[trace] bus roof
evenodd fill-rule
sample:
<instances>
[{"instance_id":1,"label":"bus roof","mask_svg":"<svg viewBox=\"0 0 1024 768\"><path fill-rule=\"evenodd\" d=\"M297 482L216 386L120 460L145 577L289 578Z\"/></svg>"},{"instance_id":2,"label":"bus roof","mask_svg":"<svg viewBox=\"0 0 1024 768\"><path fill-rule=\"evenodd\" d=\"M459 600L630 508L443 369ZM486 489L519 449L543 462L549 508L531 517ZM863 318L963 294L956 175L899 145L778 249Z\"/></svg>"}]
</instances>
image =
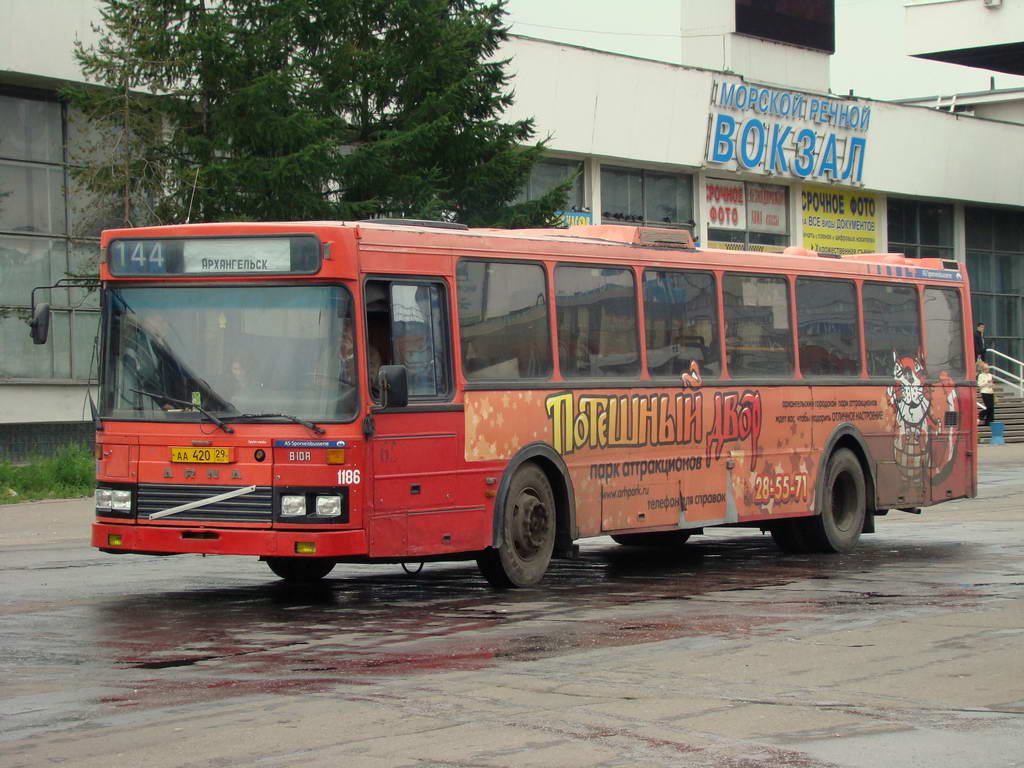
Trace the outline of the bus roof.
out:
<instances>
[{"instance_id":1,"label":"bus roof","mask_svg":"<svg viewBox=\"0 0 1024 768\"><path fill-rule=\"evenodd\" d=\"M523 241L542 241L563 246L575 241L610 246L625 246L651 252L653 258L665 258L665 250L687 251L695 255L723 258L730 257L760 262L767 258L785 257L814 260L820 267L825 266L818 259L829 259L837 268L839 263L856 264L861 268L878 265L867 272L885 276L887 269L908 267L926 271L964 272L964 266L951 259L929 258L912 258L900 253L876 253L836 254L812 251L798 246L789 246L780 251L754 251L695 247L688 229L646 227L635 225L582 225L565 228L506 229L488 228L468 228L462 225L445 222L383 219L352 221L253 222L233 222L175 225L104 231L102 241L105 246L113 238L126 238L251 235L285 231L293 233L315 231L323 235L332 230L348 230L359 240L389 239L394 235L430 234L453 245L463 238L492 237Z\"/></svg>"}]
</instances>

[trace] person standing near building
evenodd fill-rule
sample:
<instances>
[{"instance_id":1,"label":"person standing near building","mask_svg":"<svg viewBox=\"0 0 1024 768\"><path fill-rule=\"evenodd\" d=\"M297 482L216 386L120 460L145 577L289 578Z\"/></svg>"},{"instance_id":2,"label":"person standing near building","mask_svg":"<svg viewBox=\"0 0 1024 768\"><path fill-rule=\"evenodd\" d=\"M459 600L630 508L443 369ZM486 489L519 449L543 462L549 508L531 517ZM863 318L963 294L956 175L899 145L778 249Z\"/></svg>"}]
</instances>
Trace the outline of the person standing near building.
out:
<instances>
[{"instance_id":1,"label":"person standing near building","mask_svg":"<svg viewBox=\"0 0 1024 768\"><path fill-rule=\"evenodd\" d=\"M974 351L976 360L983 360L987 348L984 333L986 326L984 322L978 322L974 335Z\"/></svg>"},{"instance_id":2,"label":"person standing near building","mask_svg":"<svg viewBox=\"0 0 1024 768\"><path fill-rule=\"evenodd\" d=\"M977 365L978 371L977 384L985 409L981 415L981 422L982 426L991 424L994 419L994 381L988 364L983 361L979 361Z\"/></svg>"}]
</instances>

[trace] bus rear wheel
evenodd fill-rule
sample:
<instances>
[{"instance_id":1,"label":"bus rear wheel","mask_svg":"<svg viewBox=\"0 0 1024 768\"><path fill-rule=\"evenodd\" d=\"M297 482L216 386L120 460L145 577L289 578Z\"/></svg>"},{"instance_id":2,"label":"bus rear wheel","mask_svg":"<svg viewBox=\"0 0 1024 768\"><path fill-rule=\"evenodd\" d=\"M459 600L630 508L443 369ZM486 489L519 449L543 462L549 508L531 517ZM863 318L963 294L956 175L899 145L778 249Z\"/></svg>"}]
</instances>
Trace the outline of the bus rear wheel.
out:
<instances>
[{"instance_id":1,"label":"bus rear wheel","mask_svg":"<svg viewBox=\"0 0 1024 768\"><path fill-rule=\"evenodd\" d=\"M288 582L302 583L307 582L315 582L320 580L330 573L336 564L333 560L321 558L267 557L265 561L274 574Z\"/></svg>"},{"instance_id":2,"label":"bus rear wheel","mask_svg":"<svg viewBox=\"0 0 1024 768\"><path fill-rule=\"evenodd\" d=\"M800 522L806 523L805 535L816 551L830 553L846 553L852 551L858 542L864 526L866 511L866 486L862 467L855 454L847 448L840 448L831 456L826 469L826 477L819 503L819 515Z\"/></svg>"},{"instance_id":3,"label":"bus rear wheel","mask_svg":"<svg viewBox=\"0 0 1024 768\"><path fill-rule=\"evenodd\" d=\"M554 548L557 520L554 496L544 472L534 464L527 464L516 471L509 486L503 512L501 546L485 550L477 559L479 570L493 587L500 589L531 586L539 583L548 568Z\"/></svg>"},{"instance_id":4,"label":"bus rear wheel","mask_svg":"<svg viewBox=\"0 0 1024 768\"><path fill-rule=\"evenodd\" d=\"M663 531L654 532L627 534L617 534L611 535L612 540L621 545L647 547L672 547L684 544L690 537L691 533L687 531Z\"/></svg>"}]
</instances>

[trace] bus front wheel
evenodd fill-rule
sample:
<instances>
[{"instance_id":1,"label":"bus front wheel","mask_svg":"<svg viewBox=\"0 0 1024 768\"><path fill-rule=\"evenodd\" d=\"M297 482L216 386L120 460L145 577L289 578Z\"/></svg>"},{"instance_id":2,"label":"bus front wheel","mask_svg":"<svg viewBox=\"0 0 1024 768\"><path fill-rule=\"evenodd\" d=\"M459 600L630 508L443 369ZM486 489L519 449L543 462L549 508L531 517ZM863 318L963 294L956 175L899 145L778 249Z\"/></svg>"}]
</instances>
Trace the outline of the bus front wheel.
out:
<instances>
[{"instance_id":1,"label":"bus front wheel","mask_svg":"<svg viewBox=\"0 0 1024 768\"><path fill-rule=\"evenodd\" d=\"M321 580L333 569L336 563L331 559L317 558L267 557L265 561L273 573L288 582L313 582Z\"/></svg>"},{"instance_id":2,"label":"bus front wheel","mask_svg":"<svg viewBox=\"0 0 1024 768\"><path fill-rule=\"evenodd\" d=\"M822 496L819 502L819 515L805 520L808 537L820 552L846 553L852 551L858 542L864 525L866 510L866 485L861 464L853 452L845 448L840 448L833 454L828 462Z\"/></svg>"},{"instance_id":3,"label":"bus front wheel","mask_svg":"<svg viewBox=\"0 0 1024 768\"><path fill-rule=\"evenodd\" d=\"M534 586L543 578L552 557L556 531L556 507L553 493L544 472L534 464L527 464L516 471L509 486L503 512L501 546L485 550L476 561L480 570L492 587L501 588Z\"/></svg>"}]
</instances>

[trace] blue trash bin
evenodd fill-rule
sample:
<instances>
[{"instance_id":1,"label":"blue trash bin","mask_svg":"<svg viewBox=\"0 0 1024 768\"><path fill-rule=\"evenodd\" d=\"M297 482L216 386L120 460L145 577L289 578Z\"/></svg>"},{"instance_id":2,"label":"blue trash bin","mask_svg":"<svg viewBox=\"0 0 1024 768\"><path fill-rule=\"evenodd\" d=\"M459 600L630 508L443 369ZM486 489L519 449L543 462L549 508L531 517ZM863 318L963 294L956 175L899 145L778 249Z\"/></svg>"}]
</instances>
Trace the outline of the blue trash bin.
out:
<instances>
[{"instance_id":1,"label":"blue trash bin","mask_svg":"<svg viewBox=\"0 0 1024 768\"><path fill-rule=\"evenodd\" d=\"M1004 434L1004 424L1000 422L993 422L990 424L991 430L991 436L990 445L1005 445Z\"/></svg>"}]
</instances>

